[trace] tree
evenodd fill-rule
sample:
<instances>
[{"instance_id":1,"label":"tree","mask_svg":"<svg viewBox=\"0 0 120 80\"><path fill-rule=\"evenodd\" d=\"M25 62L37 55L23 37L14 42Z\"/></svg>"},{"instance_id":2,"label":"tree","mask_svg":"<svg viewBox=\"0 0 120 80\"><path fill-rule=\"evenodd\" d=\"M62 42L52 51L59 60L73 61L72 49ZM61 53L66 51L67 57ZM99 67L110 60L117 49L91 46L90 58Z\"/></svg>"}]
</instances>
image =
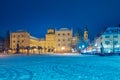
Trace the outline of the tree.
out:
<instances>
[{"instance_id":1,"label":"tree","mask_svg":"<svg viewBox=\"0 0 120 80\"><path fill-rule=\"evenodd\" d=\"M42 47L40 46L38 46L39 54L41 53Z\"/></svg>"},{"instance_id":2,"label":"tree","mask_svg":"<svg viewBox=\"0 0 120 80\"><path fill-rule=\"evenodd\" d=\"M37 47L33 46L32 45L31 49L33 52L34 55L34 49Z\"/></svg>"},{"instance_id":3,"label":"tree","mask_svg":"<svg viewBox=\"0 0 120 80\"><path fill-rule=\"evenodd\" d=\"M18 43L17 44L16 52L18 55L20 48L20 47Z\"/></svg>"},{"instance_id":4,"label":"tree","mask_svg":"<svg viewBox=\"0 0 120 80\"><path fill-rule=\"evenodd\" d=\"M29 55L30 46L26 46L25 49L27 49L27 55Z\"/></svg>"},{"instance_id":5,"label":"tree","mask_svg":"<svg viewBox=\"0 0 120 80\"><path fill-rule=\"evenodd\" d=\"M22 54L24 49L25 49L24 46L21 46L20 49L22 49Z\"/></svg>"}]
</instances>

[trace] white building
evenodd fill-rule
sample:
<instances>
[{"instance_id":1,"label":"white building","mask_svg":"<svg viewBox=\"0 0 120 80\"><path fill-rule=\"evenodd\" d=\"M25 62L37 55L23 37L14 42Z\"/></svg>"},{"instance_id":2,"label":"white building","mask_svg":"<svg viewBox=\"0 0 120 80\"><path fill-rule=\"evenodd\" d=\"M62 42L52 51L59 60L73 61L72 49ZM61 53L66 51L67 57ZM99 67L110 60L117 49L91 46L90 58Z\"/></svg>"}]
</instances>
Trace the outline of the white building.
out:
<instances>
[{"instance_id":1,"label":"white building","mask_svg":"<svg viewBox=\"0 0 120 80\"><path fill-rule=\"evenodd\" d=\"M105 53L119 53L120 51L120 27L109 27L107 28L106 29L104 33L103 33L101 37L101 41L102 51Z\"/></svg>"}]
</instances>

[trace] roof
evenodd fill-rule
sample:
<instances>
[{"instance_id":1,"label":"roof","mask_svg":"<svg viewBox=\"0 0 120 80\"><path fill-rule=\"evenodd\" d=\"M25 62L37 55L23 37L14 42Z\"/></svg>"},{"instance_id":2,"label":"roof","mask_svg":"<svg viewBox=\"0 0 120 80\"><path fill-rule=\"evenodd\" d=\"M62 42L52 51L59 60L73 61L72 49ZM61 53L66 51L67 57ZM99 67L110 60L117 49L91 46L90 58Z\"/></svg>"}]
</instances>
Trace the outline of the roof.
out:
<instances>
[{"instance_id":1,"label":"roof","mask_svg":"<svg viewBox=\"0 0 120 80\"><path fill-rule=\"evenodd\" d=\"M12 33L19 33L17 32L21 33L19 32L25 32L30 33L24 30L18 30Z\"/></svg>"},{"instance_id":2,"label":"roof","mask_svg":"<svg viewBox=\"0 0 120 80\"><path fill-rule=\"evenodd\" d=\"M39 40L40 39L33 36L30 36L31 39Z\"/></svg>"},{"instance_id":3,"label":"roof","mask_svg":"<svg viewBox=\"0 0 120 80\"><path fill-rule=\"evenodd\" d=\"M71 29L67 28L61 28L58 30L55 31L69 31Z\"/></svg>"},{"instance_id":4,"label":"roof","mask_svg":"<svg viewBox=\"0 0 120 80\"><path fill-rule=\"evenodd\" d=\"M120 34L120 27L110 27L106 28L106 29L103 34L103 35L112 34Z\"/></svg>"}]
</instances>

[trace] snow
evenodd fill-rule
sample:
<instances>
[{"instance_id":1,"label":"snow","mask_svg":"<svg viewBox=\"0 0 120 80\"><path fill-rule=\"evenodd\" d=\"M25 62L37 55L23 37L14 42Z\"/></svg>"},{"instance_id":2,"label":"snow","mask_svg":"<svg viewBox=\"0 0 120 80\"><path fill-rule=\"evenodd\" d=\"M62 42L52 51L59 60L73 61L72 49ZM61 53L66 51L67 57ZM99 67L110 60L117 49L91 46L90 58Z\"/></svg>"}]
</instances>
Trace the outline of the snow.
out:
<instances>
[{"instance_id":1,"label":"snow","mask_svg":"<svg viewBox=\"0 0 120 80\"><path fill-rule=\"evenodd\" d=\"M49 55L12 55L1 57L0 58L0 80L120 80L120 56L111 56L107 57L93 56L76 55L77 56L71 55L72 56Z\"/></svg>"}]
</instances>

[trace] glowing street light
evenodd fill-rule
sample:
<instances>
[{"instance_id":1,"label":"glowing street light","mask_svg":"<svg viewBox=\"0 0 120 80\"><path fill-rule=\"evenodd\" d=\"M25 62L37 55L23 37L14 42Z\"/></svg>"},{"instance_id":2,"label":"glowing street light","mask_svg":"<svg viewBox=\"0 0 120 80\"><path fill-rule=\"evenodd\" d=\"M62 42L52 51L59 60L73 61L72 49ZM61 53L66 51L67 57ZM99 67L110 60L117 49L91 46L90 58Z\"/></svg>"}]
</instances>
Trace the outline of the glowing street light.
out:
<instances>
[{"instance_id":1,"label":"glowing street light","mask_svg":"<svg viewBox=\"0 0 120 80\"><path fill-rule=\"evenodd\" d=\"M66 48L64 47L60 48L63 50Z\"/></svg>"}]
</instances>

